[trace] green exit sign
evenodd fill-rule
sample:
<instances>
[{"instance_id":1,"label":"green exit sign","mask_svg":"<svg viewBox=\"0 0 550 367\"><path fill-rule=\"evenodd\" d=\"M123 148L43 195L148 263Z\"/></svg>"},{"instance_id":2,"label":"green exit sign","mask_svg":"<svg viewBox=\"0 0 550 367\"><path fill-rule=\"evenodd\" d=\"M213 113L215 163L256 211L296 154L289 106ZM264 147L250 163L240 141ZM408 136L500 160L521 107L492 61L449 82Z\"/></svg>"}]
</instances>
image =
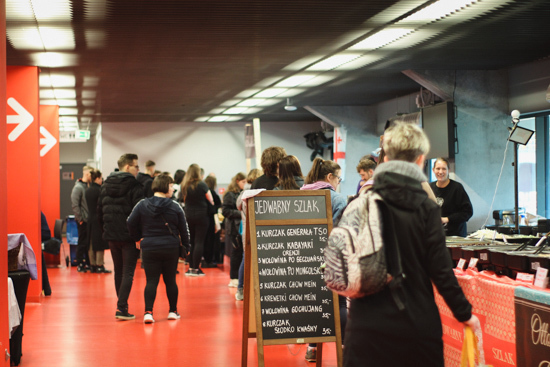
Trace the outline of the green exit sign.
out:
<instances>
[{"instance_id":1,"label":"green exit sign","mask_svg":"<svg viewBox=\"0 0 550 367\"><path fill-rule=\"evenodd\" d=\"M86 140L90 139L90 131L88 130L76 130L75 134L75 138L78 139L86 139Z\"/></svg>"}]
</instances>

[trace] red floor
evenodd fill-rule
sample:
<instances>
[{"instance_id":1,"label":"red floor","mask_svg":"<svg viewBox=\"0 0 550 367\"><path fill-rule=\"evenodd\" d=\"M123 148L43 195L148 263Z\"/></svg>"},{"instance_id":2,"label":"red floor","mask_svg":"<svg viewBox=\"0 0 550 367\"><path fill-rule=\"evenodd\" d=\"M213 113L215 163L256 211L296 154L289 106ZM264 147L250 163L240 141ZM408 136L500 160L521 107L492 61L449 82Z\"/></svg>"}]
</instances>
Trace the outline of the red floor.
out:
<instances>
[{"instance_id":1,"label":"red floor","mask_svg":"<svg viewBox=\"0 0 550 367\"><path fill-rule=\"evenodd\" d=\"M227 263L217 269L204 269L206 277L184 277L185 265L180 262L178 280L179 291L178 310L182 317L179 321L167 321L168 304L162 279L159 285L154 310L155 324L143 325L143 320L145 275L138 263L131 295L129 300L130 312L136 314L136 319L131 321L115 321L116 299L112 274L77 273L76 268L47 268L53 296L43 297L40 304L27 303L25 313L23 351L20 366L60 367L163 366L241 366L241 343L243 302L235 301L234 295L237 289L227 287L229 267ZM306 345L265 346L265 366L316 366L304 360ZM334 343L326 343L324 349L323 366L337 366ZM256 343L255 339L249 339L248 366L258 366ZM106 251L107 268L112 269L110 254Z\"/></svg>"}]
</instances>

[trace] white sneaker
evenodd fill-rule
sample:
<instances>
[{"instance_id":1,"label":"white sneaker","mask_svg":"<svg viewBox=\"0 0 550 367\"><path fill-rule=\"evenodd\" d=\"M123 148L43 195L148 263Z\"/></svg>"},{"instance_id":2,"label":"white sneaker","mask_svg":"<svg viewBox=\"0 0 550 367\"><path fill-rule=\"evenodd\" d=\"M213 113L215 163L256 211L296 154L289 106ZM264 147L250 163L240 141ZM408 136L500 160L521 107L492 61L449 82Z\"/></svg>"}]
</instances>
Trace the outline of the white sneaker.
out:
<instances>
[{"instance_id":1,"label":"white sneaker","mask_svg":"<svg viewBox=\"0 0 550 367\"><path fill-rule=\"evenodd\" d=\"M238 287L238 279L231 279L228 285L229 287L236 288Z\"/></svg>"},{"instance_id":2,"label":"white sneaker","mask_svg":"<svg viewBox=\"0 0 550 367\"><path fill-rule=\"evenodd\" d=\"M146 324L150 324L155 322L155 321L152 314L150 313L145 313L144 318L144 323Z\"/></svg>"},{"instance_id":3,"label":"white sneaker","mask_svg":"<svg viewBox=\"0 0 550 367\"><path fill-rule=\"evenodd\" d=\"M242 288L238 288L238 289L235 295L235 299L238 301L243 301L244 299L244 293Z\"/></svg>"},{"instance_id":4,"label":"white sneaker","mask_svg":"<svg viewBox=\"0 0 550 367\"><path fill-rule=\"evenodd\" d=\"M176 320L181 318L179 317L181 317L179 313L175 312L169 312L168 316L168 320Z\"/></svg>"}]
</instances>

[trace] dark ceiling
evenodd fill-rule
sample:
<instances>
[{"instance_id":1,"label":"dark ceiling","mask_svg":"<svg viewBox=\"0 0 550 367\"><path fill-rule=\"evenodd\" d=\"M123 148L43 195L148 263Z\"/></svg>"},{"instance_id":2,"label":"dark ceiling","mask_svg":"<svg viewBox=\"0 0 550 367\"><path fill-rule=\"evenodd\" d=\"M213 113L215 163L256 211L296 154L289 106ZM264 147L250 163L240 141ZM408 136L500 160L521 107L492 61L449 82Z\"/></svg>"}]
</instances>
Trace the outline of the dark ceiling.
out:
<instances>
[{"instance_id":1,"label":"dark ceiling","mask_svg":"<svg viewBox=\"0 0 550 367\"><path fill-rule=\"evenodd\" d=\"M190 121L215 115L240 99L235 97L246 90L269 87L284 78L301 71L318 60L344 50L357 41L405 18L436 1L342 0L217 0L171 1L147 0L54 0L71 5L71 20L33 21L14 19L12 8L19 0L7 0L7 65L36 65L32 55L38 52L14 44L9 31L23 27L51 25L72 31L75 49L58 51L76 58L75 66L49 67L40 64L42 74L64 73L75 76L76 109L73 113L82 121L101 122L133 122ZM284 111L285 99L254 113L237 115L239 121L249 121L258 116L262 121L314 121L319 119L301 106L367 106L416 91L421 87L402 73L405 69L490 70L505 68L550 56L550 0L529 1L483 0L475 2L448 18L415 24L415 37L368 52L376 60L360 69L339 72L324 84L304 89L290 100L299 108L295 112ZM54 48L37 51L58 52Z\"/></svg>"}]
</instances>

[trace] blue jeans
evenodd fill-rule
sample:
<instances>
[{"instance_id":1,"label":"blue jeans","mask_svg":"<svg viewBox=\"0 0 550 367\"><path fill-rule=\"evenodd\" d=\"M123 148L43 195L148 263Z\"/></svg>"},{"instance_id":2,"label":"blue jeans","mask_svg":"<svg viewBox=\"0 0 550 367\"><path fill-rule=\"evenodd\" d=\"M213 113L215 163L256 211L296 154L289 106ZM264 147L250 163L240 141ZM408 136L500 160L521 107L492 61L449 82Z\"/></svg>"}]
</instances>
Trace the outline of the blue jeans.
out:
<instances>
[{"instance_id":1,"label":"blue jeans","mask_svg":"<svg viewBox=\"0 0 550 367\"><path fill-rule=\"evenodd\" d=\"M128 300L133 283L134 274L138 258L140 253L134 242L123 242L109 241L109 245L114 266L114 273L115 287L118 298L117 307L120 311L128 311Z\"/></svg>"},{"instance_id":2,"label":"blue jeans","mask_svg":"<svg viewBox=\"0 0 550 367\"><path fill-rule=\"evenodd\" d=\"M244 287L244 276L245 258L245 254L243 249L242 254L242 259L238 272L238 288L243 289Z\"/></svg>"}]
</instances>

